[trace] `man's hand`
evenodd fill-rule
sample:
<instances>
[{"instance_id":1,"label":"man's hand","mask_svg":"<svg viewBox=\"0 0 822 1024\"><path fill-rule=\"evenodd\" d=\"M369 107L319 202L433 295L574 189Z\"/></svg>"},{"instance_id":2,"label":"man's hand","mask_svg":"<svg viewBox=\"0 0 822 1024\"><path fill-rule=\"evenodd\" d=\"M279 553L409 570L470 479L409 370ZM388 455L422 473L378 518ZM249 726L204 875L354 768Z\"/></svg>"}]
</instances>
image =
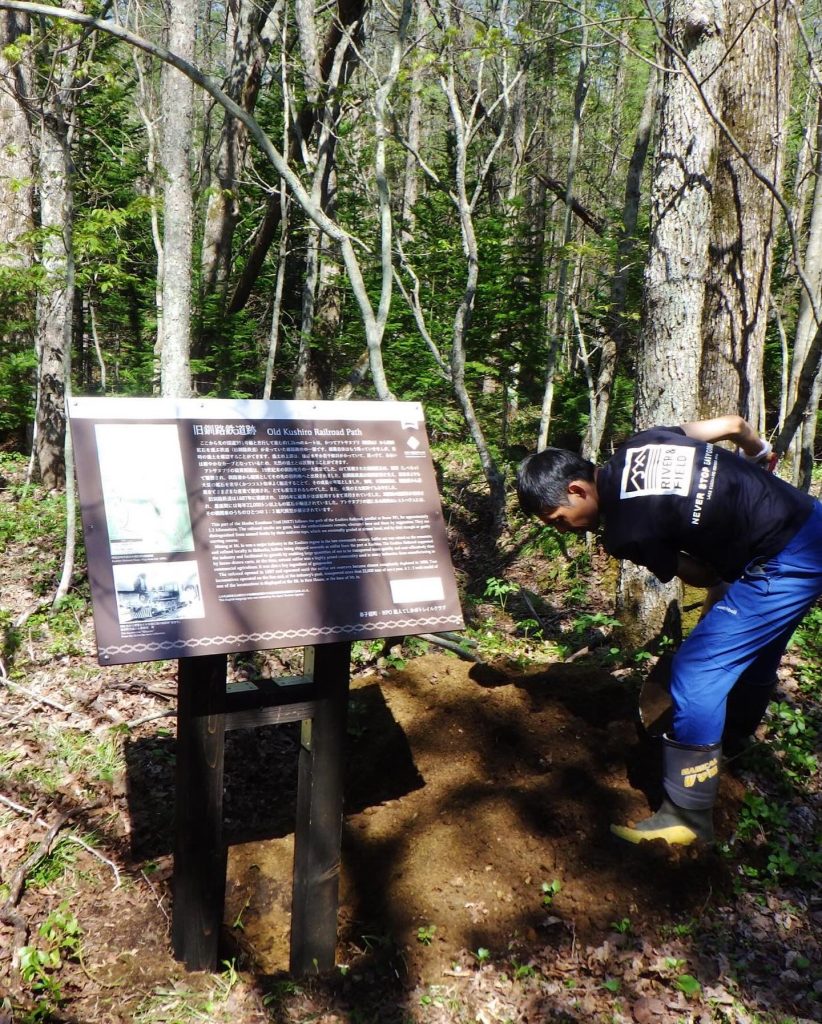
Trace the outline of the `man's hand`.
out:
<instances>
[{"instance_id":1,"label":"man's hand","mask_svg":"<svg viewBox=\"0 0 822 1024\"><path fill-rule=\"evenodd\" d=\"M774 472L778 457L774 452L771 444L766 440L762 440L759 452L751 455L743 451L741 453L747 462L757 465L769 472Z\"/></svg>"}]
</instances>

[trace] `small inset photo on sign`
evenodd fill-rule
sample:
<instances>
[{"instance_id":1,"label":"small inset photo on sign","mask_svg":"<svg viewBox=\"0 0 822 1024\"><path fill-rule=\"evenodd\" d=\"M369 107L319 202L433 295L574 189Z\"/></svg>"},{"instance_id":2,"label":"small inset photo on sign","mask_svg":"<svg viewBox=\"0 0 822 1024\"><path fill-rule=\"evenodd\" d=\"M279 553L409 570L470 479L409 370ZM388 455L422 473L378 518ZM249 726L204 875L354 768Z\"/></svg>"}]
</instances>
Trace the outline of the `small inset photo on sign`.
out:
<instances>
[{"instance_id":1,"label":"small inset photo on sign","mask_svg":"<svg viewBox=\"0 0 822 1024\"><path fill-rule=\"evenodd\" d=\"M394 579L390 581L392 599L395 604L412 604L424 602L444 601L444 591L441 577L427 577L422 578Z\"/></svg>"},{"instance_id":2,"label":"small inset photo on sign","mask_svg":"<svg viewBox=\"0 0 822 1024\"><path fill-rule=\"evenodd\" d=\"M164 621L199 618L205 616L197 563L193 561L162 563L135 563L121 564L113 566L119 621L123 624L146 619Z\"/></svg>"},{"instance_id":3,"label":"small inset photo on sign","mask_svg":"<svg viewBox=\"0 0 822 1024\"><path fill-rule=\"evenodd\" d=\"M110 547L113 556L194 551L194 542L177 428L175 424L98 424L95 431Z\"/></svg>"}]
</instances>

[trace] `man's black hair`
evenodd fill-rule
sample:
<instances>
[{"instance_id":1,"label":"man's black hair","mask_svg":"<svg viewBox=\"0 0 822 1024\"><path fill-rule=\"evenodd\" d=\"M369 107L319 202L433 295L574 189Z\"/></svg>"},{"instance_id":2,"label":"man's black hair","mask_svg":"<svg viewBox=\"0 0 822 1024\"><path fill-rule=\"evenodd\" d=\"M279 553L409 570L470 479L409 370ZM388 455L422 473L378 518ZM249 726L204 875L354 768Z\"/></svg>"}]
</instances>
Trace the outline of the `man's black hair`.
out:
<instances>
[{"instance_id":1,"label":"man's black hair","mask_svg":"<svg viewBox=\"0 0 822 1024\"><path fill-rule=\"evenodd\" d=\"M595 481L595 467L593 463L572 452L557 448L548 448L525 458L520 464L517 473L516 487L521 510L528 515L537 514L541 511L569 505L568 486L574 480Z\"/></svg>"}]
</instances>

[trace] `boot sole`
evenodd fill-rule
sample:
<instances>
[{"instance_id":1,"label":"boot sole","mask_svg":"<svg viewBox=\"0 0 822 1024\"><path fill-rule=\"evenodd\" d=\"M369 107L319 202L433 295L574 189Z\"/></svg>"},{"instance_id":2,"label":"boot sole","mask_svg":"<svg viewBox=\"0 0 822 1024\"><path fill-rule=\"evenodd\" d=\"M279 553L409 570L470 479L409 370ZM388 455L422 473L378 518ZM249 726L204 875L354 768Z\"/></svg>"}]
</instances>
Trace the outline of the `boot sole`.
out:
<instances>
[{"instance_id":1,"label":"boot sole","mask_svg":"<svg viewBox=\"0 0 822 1024\"><path fill-rule=\"evenodd\" d=\"M633 844L639 844L646 841L662 839L671 845L690 845L700 838L694 830L682 825L676 825L660 828L644 830L612 824L609 831L616 836Z\"/></svg>"}]
</instances>

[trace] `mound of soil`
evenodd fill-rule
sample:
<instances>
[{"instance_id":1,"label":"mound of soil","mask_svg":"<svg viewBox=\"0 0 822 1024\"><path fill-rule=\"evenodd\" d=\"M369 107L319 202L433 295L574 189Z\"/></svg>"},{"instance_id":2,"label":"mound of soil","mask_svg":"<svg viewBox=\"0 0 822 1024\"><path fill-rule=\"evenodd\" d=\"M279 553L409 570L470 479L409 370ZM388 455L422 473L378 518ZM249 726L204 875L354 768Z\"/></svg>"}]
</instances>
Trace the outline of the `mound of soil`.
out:
<instances>
[{"instance_id":1,"label":"mound of soil","mask_svg":"<svg viewBox=\"0 0 822 1024\"><path fill-rule=\"evenodd\" d=\"M342 862L341 911L341 961L379 936L401 948L409 977L426 984L438 979L462 950L506 951L513 937L529 943L559 930L586 941L624 919L640 930L653 921L694 914L723 881L721 864L710 853L626 848L610 836L608 823L645 816L659 786L654 745L638 738L633 687L596 668L559 664L532 673L475 666L446 656L430 655L411 661L403 671L354 680L351 705L351 748ZM267 823L258 804L256 826L273 838L231 845L226 923L241 921L243 947L266 974L287 968L291 837L276 838L293 806L293 782L274 779L264 757L253 768L246 759L241 772L268 781L256 789L255 800L278 805ZM725 785L719 823L740 797L739 785L732 779ZM248 789L233 793L229 782L227 814L237 823L237 799L248 801ZM242 738L228 759L244 760ZM553 899L543 891L543 882L557 892Z\"/></svg>"}]
</instances>

